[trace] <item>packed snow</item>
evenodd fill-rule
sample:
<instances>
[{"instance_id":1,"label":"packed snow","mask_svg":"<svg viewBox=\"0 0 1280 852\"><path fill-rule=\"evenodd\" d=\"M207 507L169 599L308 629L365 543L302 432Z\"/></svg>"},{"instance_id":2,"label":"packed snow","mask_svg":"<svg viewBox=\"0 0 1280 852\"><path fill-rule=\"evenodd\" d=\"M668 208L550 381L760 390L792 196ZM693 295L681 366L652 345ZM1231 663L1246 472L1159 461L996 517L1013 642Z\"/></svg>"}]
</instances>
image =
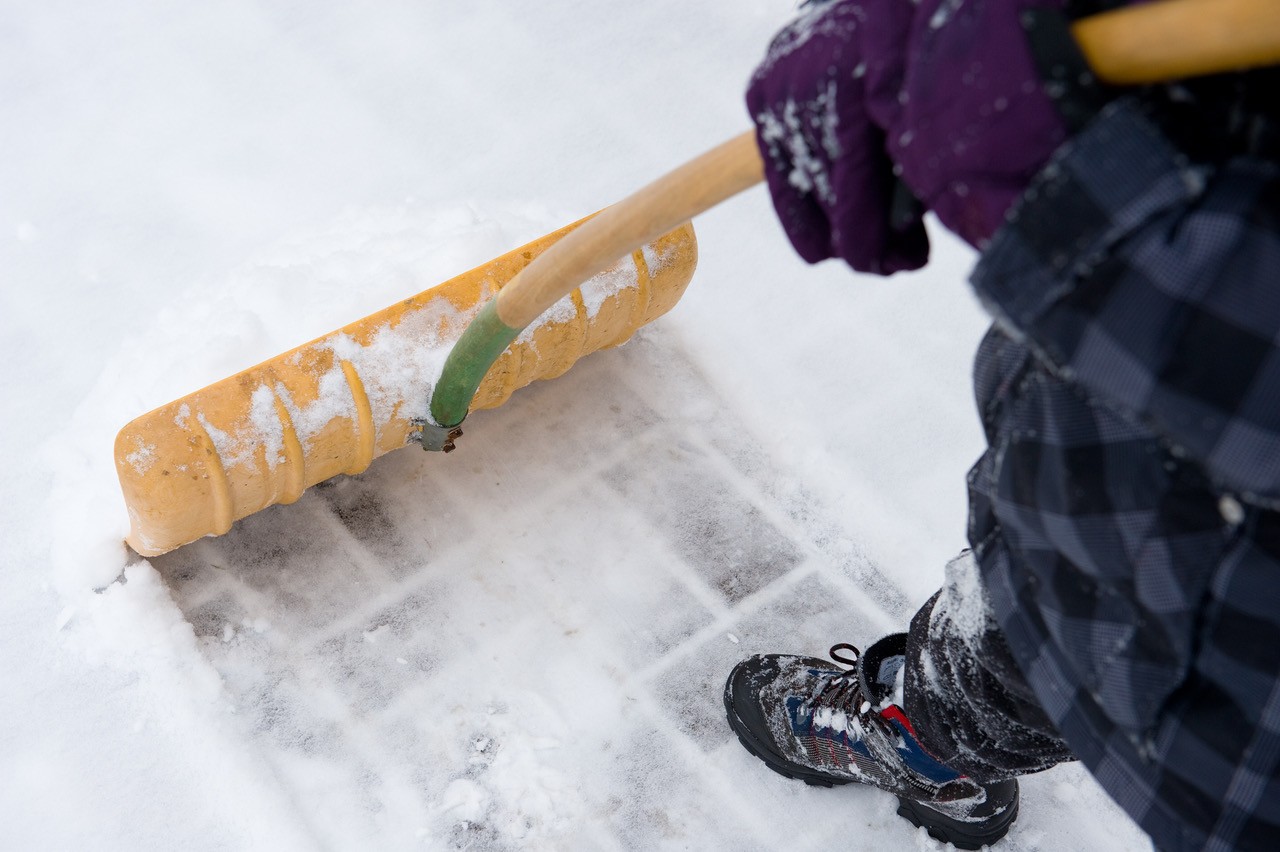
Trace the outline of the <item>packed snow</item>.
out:
<instances>
[{"instance_id":1,"label":"packed snow","mask_svg":"<svg viewBox=\"0 0 1280 852\"><path fill-rule=\"evenodd\" d=\"M215 4L73 4L5 4L0 44L0 320L3 349L5 512L0 590L0 849L51 849L942 849L895 814L894 798L869 789L813 789L776 776L738 746L723 719L719 689L736 659L762 650L821 654L837 641L865 644L904 625L964 542L966 470L982 446L969 388L969 358L987 322L963 283L973 253L937 230L929 269L886 281L796 259L759 188L698 219L701 264L682 303L624 347L591 355L562 377L524 389L500 409L474 414L456 452L445 457L407 448L239 523L233 531L145 561L122 545L128 522L111 458L114 433L134 416L384 307L598 209L748 126L740 92L772 35L793 13L791 0L710 3L364 4L246 0ZM1150 845L1077 765L1025 779L1022 814L1001 849L1137 850ZM588 309L636 276L626 259L583 297ZM154 464L150 447L136 446L127 463Z\"/></svg>"}]
</instances>

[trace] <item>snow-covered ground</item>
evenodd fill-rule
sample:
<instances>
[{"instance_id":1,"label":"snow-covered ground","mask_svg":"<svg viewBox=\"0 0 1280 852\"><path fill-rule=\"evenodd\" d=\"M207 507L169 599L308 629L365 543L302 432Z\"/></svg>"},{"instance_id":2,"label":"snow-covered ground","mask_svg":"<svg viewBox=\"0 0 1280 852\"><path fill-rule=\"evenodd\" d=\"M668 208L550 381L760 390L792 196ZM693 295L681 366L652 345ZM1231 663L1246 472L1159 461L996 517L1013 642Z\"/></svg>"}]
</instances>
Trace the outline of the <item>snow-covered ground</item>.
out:
<instances>
[{"instance_id":1,"label":"snow-covered ground","mask_svg":"<svg viewBox=\"0 0 1280 852\"><path fill-rule=\"evenodd\" d=\"M499 410L474 414L458 452L444 458L406 449L239 524L233 532L148 561L128 557L110 444L117 428L141 412L418 291L601 207L747 125L739 94L752 65L791 10L791 0L499 3L230 1L216 4L0 2L0 295L5 513L0 581L0 849L938 849L894 814L893 797L865 789L813 790L770 773L736 744L721 717L720 684L736 658L764 649L820 653L837 640L864 644L901 625L940 582L942 563L964 544L964 473L981 446L968 388L969 358L985 323L963 283L972 253L941 233L926 272L885 281L796 260L759 189L698 220L702 263L682 304L623 348L593 355L560 379L526 388ZM1144 850L1149 844L1077 766L1026 779L1022 813L1003 849Z\"/></svg>"}]
</instances>

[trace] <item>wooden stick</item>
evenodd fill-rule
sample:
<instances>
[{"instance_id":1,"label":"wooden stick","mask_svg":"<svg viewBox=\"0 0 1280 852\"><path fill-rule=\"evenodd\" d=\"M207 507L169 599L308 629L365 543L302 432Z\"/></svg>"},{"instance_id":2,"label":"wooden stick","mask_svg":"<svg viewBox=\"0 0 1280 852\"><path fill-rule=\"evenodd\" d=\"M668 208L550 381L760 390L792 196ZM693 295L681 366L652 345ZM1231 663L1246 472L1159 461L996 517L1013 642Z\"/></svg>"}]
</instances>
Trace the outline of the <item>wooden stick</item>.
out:
<instances>
[{"instance_id":1,"label":"wooden stick","mask_svg":"<svg viewBox=\"0 0 1280 852\"><path fill-rule=\"evenodd\" d=\"M543 253L497 294L497 317L510 328L521 329L582 282L612 266L620 258L714 206L763 180L763 165L756 147L754 131L748 131L692 160L597 215Z\"/></svg>"},{"instance_id":2,"label":"wooden stick","mask_svg":"<svg viewBox=\"0 0 1280 852\"><path fill-rule=\"evenodd\" d=\"M1072 26L1072 32L1091 68L1101 81L1115 85L1133 85L1188 78L1280 63L1280 3L1275 0L1165 0L1155 3L1133 6L1084 18Z\"/></svg>"}]
</instances>

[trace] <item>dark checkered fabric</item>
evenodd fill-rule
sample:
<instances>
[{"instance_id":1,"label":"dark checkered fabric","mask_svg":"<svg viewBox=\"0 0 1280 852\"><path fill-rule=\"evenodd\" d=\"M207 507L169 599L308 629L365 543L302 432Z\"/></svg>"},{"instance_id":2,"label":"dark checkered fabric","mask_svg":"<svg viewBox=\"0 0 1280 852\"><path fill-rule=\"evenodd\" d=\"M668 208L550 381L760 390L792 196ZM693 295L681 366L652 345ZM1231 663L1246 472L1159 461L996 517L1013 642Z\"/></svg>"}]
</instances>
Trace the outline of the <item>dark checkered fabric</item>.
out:
<instances>
[{"instance_id":1,"label":"dark checkered fabric","mask_svg":"<svg viewBox=\"0 0 1280 852\"><path fill-rule=\"evenodd\" d=\"M1012 226L999 232L974 273L975 288L1005 326L1024 338L1054 369L1129 416L1143 420L1187 456L1201 461L1216 484L1280 505L1280 165L1261 159L1237 158L1227 166L1193 162L1177 150L1131 102L1114 105L1059 156L1030 191Z\"/></svg>"},{"instance_id":2,"label":"dark checkered fabric","mask_svg":"<svg viewBox=\"0 0 1280 852\"><path fill-rule=\"evenodd\" d=\"M1055 737L1061 738L1161 849L1280 849L1280 352L1280 167L1262 158L1238 157L1216 165L1190 162L1133 103L1114 104L1060 154L984 254L972 281L999 321L978 352L975 386L990 448L971 472L970 538L983 581L985 604L1026 682L994 690L985 710L994 719L1028 689L1046 715L1041 744L1050 755ZM951 630L950 648L981 649L970 619ZM918 690L939 684L937 665L916 660ZM948 692L965 713L983 712L983 695ZM927 629L929 619L916 619L912 633Z\"/></svg>"}]
</instances>

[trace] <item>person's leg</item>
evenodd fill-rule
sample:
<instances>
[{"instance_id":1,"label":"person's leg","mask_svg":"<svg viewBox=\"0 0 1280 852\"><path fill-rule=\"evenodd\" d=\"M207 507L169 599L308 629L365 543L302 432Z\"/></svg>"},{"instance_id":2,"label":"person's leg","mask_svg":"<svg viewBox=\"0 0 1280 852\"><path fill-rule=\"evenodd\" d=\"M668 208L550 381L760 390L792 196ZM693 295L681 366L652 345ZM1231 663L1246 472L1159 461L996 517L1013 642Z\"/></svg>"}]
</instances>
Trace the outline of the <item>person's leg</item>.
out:
<instances>
[{"instance_id":1,"label":"person's leg","mask_svg":"<svg viewBox=\"0 0 1280 852\"><path fill-rule=\"evenodd\" d=\"M943 588L917 612L909 626L903 704L925 747L941 761L977 779L988 781L1036 772L1074 757L1039 704L995 619L975 552L967 551L948 564ZM968 532L971 544L988 563L1008 561L1009 554L1001 525L993 514L987 486L1005 462L1003 436L1011 422L1011 415L1036 365L1025 347L993 327L981 342L974 361L974 397L990 445L969 473L970 512Z\"/></svg>"},{"instance_id":2,"label":"person's leg","mask_svg":"<svg viewBox=\"0 0 1280 852\"><path fill-rule=\"evenodd\" d=\"M907 635L903 707L914 726L922 746L940 762L984 783L1035 772L1074 758L1033 696L992 616L973 554L967 551L947 565L945 586L916 613Z\"/></svg>"},{"instance_id":3,"label":"person's leg","mask_svg":"<svg viewBox=\"0 0 1280 852\"><path fill-rule=\"evenodd\" d=\"M820 786L860 782L894 793L900 800L899 813L935 836L968 849L1001 839L1016 817L1019 802L1016 777L1073 758L1036 702L993 619L973 558L966 553L948 566L946 586L920 609L908 632L876 641L856 663L847 656L848 646L833 647L832 658L853 668L810 657L765 654L741 662L729 676L724 696L729 723L747 749L779 773ZM1027 365L1025 350L993 332L980 349L976 382L984 423L990 424ZM987 556L998 551L1000 529L979 524L970 530ZM972 488L971 520L988 518L983 493ZM979 476L997 462L990 449L970 474Z\"/></svg>"}]
</instances>

